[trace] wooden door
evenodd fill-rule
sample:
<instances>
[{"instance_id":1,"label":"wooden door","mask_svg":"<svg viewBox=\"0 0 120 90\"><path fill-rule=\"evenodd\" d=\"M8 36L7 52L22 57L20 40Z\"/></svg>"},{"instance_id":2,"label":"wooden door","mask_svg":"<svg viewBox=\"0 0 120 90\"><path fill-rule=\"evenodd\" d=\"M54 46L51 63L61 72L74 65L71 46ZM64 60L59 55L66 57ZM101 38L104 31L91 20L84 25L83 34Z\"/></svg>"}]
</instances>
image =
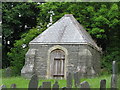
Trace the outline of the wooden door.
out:
<instances>
[{"instance_id":1,"label":"wooden door","mask_svg":"<svg viewBox=\"0 0 120 90\"><path fill-rule=\"evenodd\" d=\"M64 51L63 51L59 49L55 50L51 52L52 58L54 60L50 60L53 61L53 69L52 70L54 71L52 72L53 74L52 73L53 77L64 77L65 61L65 55Z\"/></svg>"}]
</instances>

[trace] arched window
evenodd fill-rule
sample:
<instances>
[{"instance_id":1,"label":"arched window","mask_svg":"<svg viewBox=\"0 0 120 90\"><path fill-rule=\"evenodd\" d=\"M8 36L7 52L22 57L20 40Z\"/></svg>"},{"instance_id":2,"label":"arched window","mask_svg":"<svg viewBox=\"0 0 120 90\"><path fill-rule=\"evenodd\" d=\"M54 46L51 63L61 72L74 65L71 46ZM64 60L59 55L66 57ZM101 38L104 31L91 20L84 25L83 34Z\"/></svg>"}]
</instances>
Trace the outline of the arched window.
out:
<instances>
[{"instance_id":1,"label":"arched window","mask_svg":"<svg viewBox=\"0 0 120 90\"><path fill-rule=\"evenodd\" d=\"M52 51L51 54L51 58L52 60L50 61L53 61L53 70L52 68L53 71L53 75L52 73L53 77L64 77L65 61L65 55L64 51L59 49L56 49Z\"/></svg>"}]
</instances>

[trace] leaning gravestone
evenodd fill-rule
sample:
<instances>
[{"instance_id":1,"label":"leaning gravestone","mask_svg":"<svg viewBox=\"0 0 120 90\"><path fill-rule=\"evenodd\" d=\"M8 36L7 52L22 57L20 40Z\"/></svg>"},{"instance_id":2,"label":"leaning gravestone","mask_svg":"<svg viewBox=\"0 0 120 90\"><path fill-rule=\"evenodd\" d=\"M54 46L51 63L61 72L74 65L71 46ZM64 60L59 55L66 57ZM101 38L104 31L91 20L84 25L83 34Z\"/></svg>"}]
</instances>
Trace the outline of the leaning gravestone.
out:
<instances>
[{"instance_id":1,"label":"leaning gravestone","mask_svg":"<svg viewBox=\"0 0 120 90\"><path fill-rule=\"evenodd\" d=\"M80 79L79 72L75 72L74 75L74 83L75 87L79 87L80 81Z\"/></svg>"},{"instance_id":2,"label":"leaning gravestone","mask_svg":"<svg viewBox=\"0 0 120 90\"><path fill-rule=\"evenodd\" d=\"M72 88L72 73L68 73L67 80L67 88Z\"/></svg>"},{"instance_id":3,"label":"leaning gravestone","mask_svg":"<svg viewBox=\"0 0 120 90\"><path fill-rule=\"evenodd\" d=\"M85 82L80 83L80 87L81 85L80 90L90 90L90 86L88 82L87 81L83 81Z\"/></svg>"},{"instance_id":4,"label":"leaning gravestone","mask_svg":"<svg viewBox=\"0 0 120 90\"><path fill-rule=\"evenodd\" d=\"M16 88L16 84L11 84L11 87L9 88Z\"/></svg>"},{"instance_id":5,"label":"leaning gravestone","mask_svg":"<svg viewBox=\"0 0 120 90\"><path fill-rule=\"evenodd\" d=\"M113 61L112 67L112 71L111 84L111 89L116 89L117 87L117 66L115 61Z\"/></svg>"},{"instance_id":6,"label":"leaning gravestone","mask_svg":"<svg viewBox=\"0 0 120 90\"><path fill-rule=\"evenodd\" d=\"M106 80L104 79L100 81L100 90L106 90Z\"/></svg>"},{"instance_id":7,"label":"leaning gravestone","mask_svg":"<svg viewBox=\"0 0 120 90\"><path fill-rule=\"evenodd\" d=\"M56 81L54 85L53 83L53 89L51 90L58 90L59 88L58 82Z\"/></svg>"},{"instance_id":8,"label":"leaning gravestone","mask_svg":"<svg viewBox=\"0 0 120 90\"><path fill-rule=\"evenodd\" d=\"M29 83L28 90L32 90L30 89L34 88L34 90L37 90L38 86L38 76L35 74L34 74L31 79Z\"/></svg>"}]
</instances>

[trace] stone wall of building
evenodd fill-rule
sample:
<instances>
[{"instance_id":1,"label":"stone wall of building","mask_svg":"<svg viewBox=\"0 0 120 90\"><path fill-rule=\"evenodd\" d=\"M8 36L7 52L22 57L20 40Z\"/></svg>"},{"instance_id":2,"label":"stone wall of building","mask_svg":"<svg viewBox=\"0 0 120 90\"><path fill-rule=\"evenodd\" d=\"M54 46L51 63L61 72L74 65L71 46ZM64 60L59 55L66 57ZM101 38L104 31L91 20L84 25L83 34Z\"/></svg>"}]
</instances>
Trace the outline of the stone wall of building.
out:
<instances>
[{"instance_id":1,"label":"stone wall of building","mask_svg":"<svg viewBox=\"0 0 120 90\"><path fill-rule=\"evenodd\" d=\"M81 76L85 77L87 76L91 76L89 77L96 75L100 70L100 53L98 51L87 45L82 45L76 44L72 45L68 44L55 45L54 43L54 45L48 44L44 45L38 44L34 44L36 45L30 45L30 49L33 50L35 50L35 54L34 58L35 57L33 61L34 61L34 67L32 71L31 69L32 73L34 69L36 73L37 73L40 78L51 78L51 76L49 74L47 69L49 68L48 65L51 62L48 62L49 52L47 51L51 48L56 46L56 50L58 46L59 48L59 46L64 48L67 49L68 55L67 54L66 69L66 73L65 77L68 73L69 72L76 72L80 71L81 72ZM29 73L31 72L27 72L26 68L25 67L31 66L30 65L26 65L30 62L28 58L27 57L26 63L24 67L24 70L22 69L21 73L23 74L21 75L27 77L24 73ZM30 52L27 53L31 54ZM22 73L23 71L25 72L23 73ZM31 63L32 66L33 64Z\"/></svg>"}]
</instances>

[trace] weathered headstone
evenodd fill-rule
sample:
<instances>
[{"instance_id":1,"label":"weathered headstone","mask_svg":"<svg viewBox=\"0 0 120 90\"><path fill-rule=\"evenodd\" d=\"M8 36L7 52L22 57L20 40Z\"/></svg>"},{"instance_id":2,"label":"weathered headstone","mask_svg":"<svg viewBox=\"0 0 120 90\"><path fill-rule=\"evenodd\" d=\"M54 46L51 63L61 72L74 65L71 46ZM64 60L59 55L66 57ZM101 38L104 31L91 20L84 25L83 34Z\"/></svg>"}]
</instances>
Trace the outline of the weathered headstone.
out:
<instances>
[{"instance_id":1,"label":"weathered headstone","mask_svg":"<svg viewBox=\"0 0 120 90\"><path fill-rule=\"evenodd\" d=\"M116 63L117 62L113 61L112 68L112 74L113 72L111 79L111 89L116 89L117 87L117 74Z\"/></svg>"},{"instance_id":2,"label":"weathered headstone","mask_svg":"<svg viewBox=\"0 0 120 90\"><path fill-rule=\"evenodd\" d=\"M37 89L38 87L38 76L35 74L34 74L31 79L29 83L28 90L33 89L31 88Z\"/></svg>"},{"instance_id":3,"label":"weathered headstone","mask_svg":"<svg viewBox=\"0 0 120 90\"><path fill-rule=\"evenodd\" d=\"M58 90L59 88L58 82L56 81L54 85L53 83L53 89L51 90Z\"/></svg>"},{"instance_id":4,"label":"weathered headstone","mask_svg":"<svg viewBox=\"0 0 120 90\"><path fill-rule=\"evenodd\" d=\"M80 83L80 87L81 85L80 90L90 90L90 86L88 82L87 81L83 81L85 82Z\"/></svg>"},{"instance_id":5,"label":"weathered headstone","mask_svg":"<svg viewBox=\"0 0 120 90\"><path fill-rule=\"evenodd\" d=\"M72 79L72 73L68 73L67 80L67 88L72 88L72 81L73 77Z\"/></svg>"},{"instance_id":6,"label":"weathered headstone","mask_svg":"<svg viewBox=\"0 0 120 90\"><path fill-rule=\"evenodd\" d=\"M51 82L43 82L42 84L42 88L49 88L50 90L51 86Z\"/></svg>"},{"instance_id":7,"label":"weathered headstone","mask_svg":"<svg viewBox=\"0 0 120 90\"><path fill-rule=\"evenodd\" d=\"M80 83L80 79L79 72L75 72L74 75L74 83L75 87L78 87Z\"/></svg>"},{"instance_id":8,"label":"weathered headstone","mask_svg":"<svg viewBox=\"0 0 120 90\"><path fill-rule=\"evenodd\" d=\"M115 74L113 74L111 78L111 88L113 89L117 88L117 75Z\"/></svg>"},{"instance_id":9,"label":"weathered headstone","mask_svg":"<svg viewBox=\"0 0 120 90\"><path fill-rule=\"evenodd\" d=\"M6 90L6 86L5 85L1 85L0 88L0 90L4 90L2 89Z\"/></svg>"},{"instance_id":10,"label":"weathered headstone","mask_svg":"<svg viewBox=\"0 0 120 90\"><path fill-rule=\"evenodd\" d=\"M11 87L9 88L16 88L16 84L11 84Z\"/></svg>"},{"instance_id":11,"label":"weathered headstone","mask_svg":"<svg viewBox=\"0 0 120 90\"><path fill-rule=\"evenodd\" d=\"M106 80L104 79L100 81L100 90L106 90Z\"/></svg>"},{"instance_id":12,"label":"weathered headstone","mask_svg":"<svg viewBox=\"0 0 120 90\"><path fill-rule=\"evenodd\" d=\"M4 75L5 73L5 77L11 77L12 76L11 73L12 75L12 70L9 66L8 68L6 68L4 72L5 72Z\"/></svg>"},{"instance_id":13,"label":"weathered headstone","mask_svg":"<svg viewBox=\"0 0 120 90\"><path fill-rule=\"evenodd\" d=\"M2 88L6 88L6 86L5 85L1 85L0 87Z\"/></svg>"},{"instance_id":14,"label":"weathered headstone","mask_svg":"<svg viewBox=\"0 0 120 90\"><path fill-rule=\"evenodd\" d=\"M117 74L117 68L116 61L113 61L112 66L112 74Z\"/></svg>"}]
</instances>

